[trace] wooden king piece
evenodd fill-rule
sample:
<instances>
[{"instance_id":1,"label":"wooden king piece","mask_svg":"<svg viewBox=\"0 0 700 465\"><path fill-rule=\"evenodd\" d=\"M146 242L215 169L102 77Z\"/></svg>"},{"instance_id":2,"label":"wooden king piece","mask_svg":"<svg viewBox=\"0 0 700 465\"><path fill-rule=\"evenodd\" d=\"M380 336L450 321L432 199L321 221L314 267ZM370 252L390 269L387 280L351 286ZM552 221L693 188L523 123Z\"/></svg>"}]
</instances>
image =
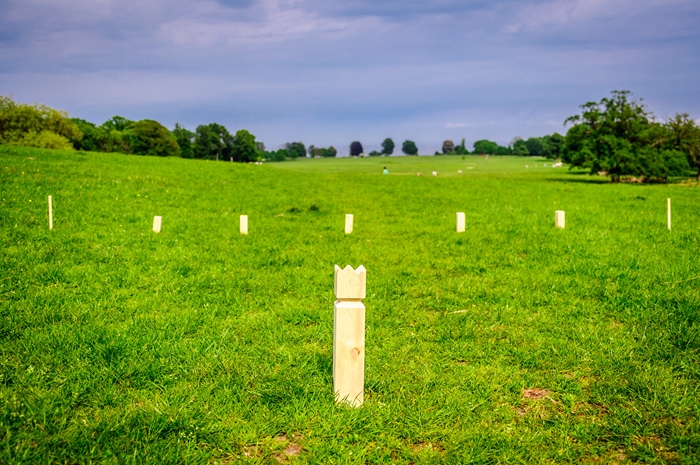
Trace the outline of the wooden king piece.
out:
<instances>
[{"instance_id":1,"label":"wooden king piece","mask_svg":"<svg viewBox=\"0 0 700 465\"><path fill-rule=\"evenodd\" d=\"M333 385L336 401L354 407L360 407L363 402L364 380L365 337L365 306L361 301L366 297L366 269L360 265L356 270L348 265L343 269L335 265L334 292L337 299L334 304L333 375Z\"/></svg>"}]
</instances>

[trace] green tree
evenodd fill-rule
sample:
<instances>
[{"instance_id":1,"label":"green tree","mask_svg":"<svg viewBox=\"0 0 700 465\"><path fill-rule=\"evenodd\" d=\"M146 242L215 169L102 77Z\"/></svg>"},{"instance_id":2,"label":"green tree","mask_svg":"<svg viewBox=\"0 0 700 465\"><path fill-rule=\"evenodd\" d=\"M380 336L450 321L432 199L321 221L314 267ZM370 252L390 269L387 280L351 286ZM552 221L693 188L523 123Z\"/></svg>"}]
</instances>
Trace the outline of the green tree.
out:
<instances>
[{"instance_id":1,"label":"green tree","mask_svg":"<svg viewBox=\"0 0 700 465\"><path fill-rule=\"evenodd\" d=\"M565 137L557 133L553 133L555 134L545 136L542 138L543 142L543 155L548 158L552 159L556 159L561 157L562 150L564 143Z\"/></svg>"},{"instance_id":2,"label":"green tree","mask_svg":"<svg viewBox=\"0 0 700 465\"><path fill-rule=\"evenodd\" d=\"M496 142L491 141L487 140L479 140L474 143L474 149L473 153L482 155L487 154L496 154L499 146Z\"/></svg>"},{"instance_id":3,"label":"green tree","mask_svg":"<svg viewBox=\"0 0 700 465\"><path fill-rule=\"evenodd\" d=\"M358 156L364 152L362 144L358 141L353 141L350 145L350 155L353 156Z\"/></svg>"},{"instance_id":4,"label":"green tree","mask_svg":"<svg viewBox=\"0 0 700 465\"><path fill-rule=\"evenodd\" d=\"M70 149L80 145L83 134L75 123L68 117L67 113L42 105L31 105L15 103L10 97L0 96L0 143L48 148Z\"/></svg>"},{"instance_id":5,"label":"green tree","mask_svg":"<svg viewBox=\"0 0 700 465\"><path fill-rule=\"evenodd\" d=\"M384 155L388 156L392 155L395 147L395 145L392 139L391 138L387 138L381 143L382 149L381 153Z\"/></svg>"},{"instance_id":6,"label":"green tree","mask_svg":"<svg viewBox=\"0 0 700 465\"><path fill-rule=\"evenodd\" d=\"M177 142L180 149L180 156L184 158L194 158L193 144L195 136L194 132L188 130L182 126L176 123L172 133L175 137Z\"/></svg>"},{"instance_id":7,"label":"green tree","mask_svg":"<svg viewBox=\"0 0 700 465\"><path fill-rule=\"evenodd\" d=\"M402 152L406 155L417 155L418 153L418 149L415 143L416 142L410 141L412 140L407 140L403 142L402 147Z\"/></svg>"},{"instance_id":8,"label":"green tree","mask_svg":"<svg viewBox=\"0 0 700 465\"><path fill-rule=\"evenodd\" d=\"M607 172L613 182L617 182L626 176L640 176L650 180L659 180L664 181L671 176L683 175L688 167L683 168L676 153L663 147L665 131L661 124L650 122L652 115L641 102L631 98L630 91L613 91L611 98L604 98L599 102L589 102L581 106L583 113L566 118L565 124L573 124L565 138L562 160L572 165L590 169L590 173Z\"/></svg>"},{"instance_id":9,"label":"green tree","mask_svg":"<svg viewBox=\"0 0 700 465\"><path fill-rule=\"evenodd\" d=\"M672 150L676 150L686 154L689 163L693 168L697 170L696 179L700 182L700 130L695 121L686 113L681 114L677 114L666 123L667 133L667 147Z\"/></svg>"},{"instance_id":10,"label":"green tree","mask_svg":"<svg viewBox=\"0 0 700 465\"><path fill-rule=\"evenodd\" d=\"M336 149L332 146L330 146L327 151L327 155L325 156L332 157L336 157L337 155L337 149Z\"/></svg>"},{"instance_id":11,"label":"green tree","mask_svg":"<svg viewBox=\"0 0 700 465\"><path fill-rule=\"evenodd\" d=\"M248 162L259 161L258 152L256 148L255 136L245 129L238 130L233 139L231 153L232 161L241 162Z\"/></svg>"},{"instance_id":12,"label":"green tree","mask_svg":"<svg viewBox=\"0 0 700 465\"><path fill-rule=\"evenodd\" d=\"M233 142L233 138L225 127L216 123L211 123L207 125L200 125L196 128L193 146L193 153L195 158L206 159L224 160L226 161L230 160L231 154L231 149Z\"/></svg>"},{"instance_id":13,"label":"green tree","mask_svg":"<svg viewBox=\"0 0 700 465\"><path fill-rule=\"evenodd\" d=\"M512 151L513 155L522 156L526 156L530 155L526 142L520 137L515 137L511 145L512 147Z\"/></svg>"},{"instance_id":14,"label":"green tree","mask_svg":"<svg viewBox=\"0 0 700 465\"><path fill-rule=\"evenodd\" d=\"M285 149L288 153L290 158L294 159L299 158L306 158L306 150L305 145L301 142L292 142L285 144Z\"/></svg>"},{"instance_id":15,"label":"green tree","mask_svg":"<svg viewBox=\"0 0 700 465\"><path fill-rule=\"evenodd\" d=\"M442 147L442 153L445 154L451 154L455 153L455 145L453 141L448 139L443 142Z\"/></svg>"},{"instance_id":16,"label":"green tree","mask_svg":"<svg viewBox=\"0 0 700 465\"><path fill-rule=\"evenodd\" d=\"M535 137L530 137L525 142L525 146L527 149L530 156L544 156L544 143L542 139Z\"/></svg>"},{"instance_id":17,"label":"green tree","mask_svg":"<svg viewBox=\"0 0 700 465\"><path fill-rule=\"evenodd\" d=\"M114 130L122 132L130 128L135 122L121 116L115 116L110 119L104 122L101 126L110 131Z\"/></svg>"},{"instance_id":18,"label":"green tree","mask_svg":"<svg viewBox=\"0 0 700 465\"><path fill-rule=\"evenodd\" d=\"M132 153L140 155L169 156L180 156L180 149L178 143L175 137L170 131L157 121L145 119L132 124L124 133L131 149Z\"/></svg>"}]
</instances>

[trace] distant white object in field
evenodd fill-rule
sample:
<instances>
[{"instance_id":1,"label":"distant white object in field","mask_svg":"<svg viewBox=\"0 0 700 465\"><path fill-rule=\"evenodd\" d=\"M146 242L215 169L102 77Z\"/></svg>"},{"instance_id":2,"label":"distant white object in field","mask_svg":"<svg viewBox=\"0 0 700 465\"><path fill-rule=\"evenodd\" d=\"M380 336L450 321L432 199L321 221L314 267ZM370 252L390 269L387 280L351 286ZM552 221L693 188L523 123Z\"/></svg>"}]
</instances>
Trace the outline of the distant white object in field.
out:
<instances>
[{"instance_id":1,"label":"distant white object in field","mask_svg":"<svg viewBox=\"0 0 700 465\"><path fill-rule=\"evenodd\" d=\"M457 212L456 215L456 231L457 233L461 233L465 232L465 213L463 212Z\"/></svg>"},{"instance_id":2,"label":"distant white object in field","mask_svg":"<svg viewBox=\"0 0 700 465\"><path fill-rule=\"evenodd\" d=\"M526 169L529 168L529 165L526 164L525 167Z\"/></svg>"},{"instance_id":3,"label":"distant white object in field","mask_svg":"<svg viewBox=\"0 0 700 465\"><path fill-rule=\"evenodd\" d=\"M333 366L333 386L336 402L347 404L353 407L359 407L363 402L364 379L365 337L365 305L360 301L366 297L366 269L361 265L355 270L349 265L342 269L335 264L334 273L334 292L337 299L334 304Z\"/></svg>"},{"instance_id":4,"label":"distant white object in field","mask_svg":"<svg viewBox=\"0 0 700 465\"><path fill-rule=\"evenodd\" d=\"M153 225L153 230L156 234L161 232L162 220L162 216L154 216Z\"/></svg>"},{"instance_id":5,"label":"distant white object in field","mask_svg":"<svg viewBox=\"0 0 700 465\"><path fill-rule=\"evenodd\" d=\"M563 211L555 211L555 227L563 229L565 228L565 212Z\"/></svg>"},{"instance_id":6,"label":"distant white object in field","mask_svg":"<svg viewBox=\"0 0 700 465\"><path fill-rule=\"evenodd\" d=\"M346 214L345 219L345 234L351 234L353 231L353 215L351 214Z\"/></svg>"},{"instance_id":7,"label":"distant white object in field","mask_svg":"<svg viewBox=\"0 0 700 465\"><path fill-rule=\"evenodd\" d=\"M548 165L544 164L543 163L543 167L546 167Z\"/></svg>"},{"instance_id":8,"label":"distant white object in field","mask_svg":"<svg viewBox=\"0 0 700 465\"><path fill-rule=\"evenodd\" d=\"M418 172L417 175L418 176L420 177L423 176L422 172Z\"/></svg>"},{"instance_id":9,"label":"distant white object in field","mask_svg":"<svg viewBox=\"0 0 700 465\"><path fill-rule=\"evenodd\" d=\"M551 166L554 168L558 168L563 166L563 163L561 162L557 162L559 163L555 163Z\"/></svg>"},{"instance_id":10,"label":"distant white object in field","mask_svg":"<svg viewBox=\"0 0 700 465\"><path fill-rule=\"evenodd\" d=\"M438 172L437 171L433 171L432 174L432 176L437 176L438 174Z\"/></svg>"},{"instance_id":11,"label":"distant white object in field","mask_svg":"<svg viewBox=\"0 0 700 465\"><path fill-rule=\"evenodd\" d=\"M240 234L245 235L249 234L248 233L248 216L246 215L240 215Z\"/></svg>"},{"instance_id":12,"label":"distant white object in field","mask_svg":"<svg viewBox=\"0 0 700 465\"><path fill-rule=\"evenodd\" d=\"M458 173L461 174L462 174L463 171L462 170L458 170Z\"/></svg>"},{"instance_id":13,"label":"distant white object in field","mask_svg":"<svg viewBox=\"0 0 700 465\"><path fill-rule=\"evenodd\" d=\"M52 201L52 195L48 195L48 205L49 225L49 229L52 230L53 228L53 220Z\"/></svg>"},{"instance_id":14,"label":"distant white object in field","mask_svg":"<svg viewBox=\"0 0 700 465\"><path fill-rule=\"evenodd\" d=\"M669 198L667 198L667 226L669 231L670 231L672 226L671 219L671 199Z\"/></svg>"}]
</instances>

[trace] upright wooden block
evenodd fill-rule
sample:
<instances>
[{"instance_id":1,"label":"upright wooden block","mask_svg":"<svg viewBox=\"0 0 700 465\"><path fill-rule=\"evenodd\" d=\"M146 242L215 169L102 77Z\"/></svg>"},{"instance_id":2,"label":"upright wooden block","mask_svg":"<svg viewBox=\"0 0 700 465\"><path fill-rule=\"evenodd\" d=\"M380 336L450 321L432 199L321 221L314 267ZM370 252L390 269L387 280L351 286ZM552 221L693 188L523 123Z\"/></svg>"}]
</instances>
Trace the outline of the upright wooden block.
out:
<instances>
[{"instance_id":1,"label":"upright wooden block","mask_svg":"<svg viewBox=\"0 0 700 465\"><path fill-rule=\"evenodd\" d=\"M456 232L460 233L465 232L465 213L463 212L457 212L456 217Z\"/></svg>"},{"instance_id":2,"label":"upright wooden block","mask_svg":"<svg viewBox=\"0 0 700 465\"><path fill-rule=\"evenodd\" d=\"M667 226L669 231L670 231L672 227L671 218L671 199L669 198L667 198Z\"/></svg>"},{"instance_id":3,"label":"upright wooden block","mask_svg":"<svg viewBox=\"0 0 700 465\"><path fill-rule=\"evenodd\" d=\"M353 215L351 214L346 214L345 219L345 234L351 234L353 231Z\"/></svg>"},{"instance_id":4,"label":"upright wooden block","mask_svg":"<svg viewBox=\"0 0 700 465\"><path fill-rule=\"evenodd\" d=\"M248 216L246 215L240 215L240 234L245 235L249 234L248 233Z\"/></svg>"},{"instance_id":5,"label":"upright wooden block","mask_svg":"<svg viewBox=\"0 0 700 465\"><path fill-rule=\"evenodd\" d=\"M563 211L555 211L555 227L563 229L565 228L565 212Z\"/></svg>"},{"instance_id":6,"label":"upright wooden block","mask_svg":"<svg viewBox=\"0 0 700 465\"><path fill-rule=\"evenodd\" d=\"M160 216L154 216L153 223L153 230L156 234L161 232L162 221L162 217Z\"/></svg>"},{"instance_id":7,"label":"upright wooden block","mask_svg":"<svg viewBox=\"0 0 700 465\"><path fill-rule=\"evenodd\" d=\"M53 220L52 201L52 195L48 195L48 209L49 225L49 229L52 230L53 228Z\"/></svg>"},{"instance_id":8,"label":"upright wooden block","mask_svg":"<svg viewBox=\"0 0 700 465\"><path fill-rule=\"evenodd\" d=\"M333 386L336 402L358 407L363 404L364 379L365 333L365 305L360 301L366 297L366 270L362 265L355 269L348 265L343 269L336 265L334 276L334 292L337 299L334 304L333 375Z\"/></svg>"}]
</instances>

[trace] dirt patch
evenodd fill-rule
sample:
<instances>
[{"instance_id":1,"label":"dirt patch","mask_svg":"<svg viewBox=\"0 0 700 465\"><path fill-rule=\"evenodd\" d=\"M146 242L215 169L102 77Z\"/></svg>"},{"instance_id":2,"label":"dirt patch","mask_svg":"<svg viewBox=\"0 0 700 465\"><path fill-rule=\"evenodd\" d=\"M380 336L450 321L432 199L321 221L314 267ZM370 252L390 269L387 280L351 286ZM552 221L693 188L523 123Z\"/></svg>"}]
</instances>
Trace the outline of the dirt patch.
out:
<instances>
[{"instance_id":1,"label":"dirt patch","mask_svg":"<svg viewBox=\"0 0 700 465\"><path fill-rule=\"evenodd\" d=\"M537 400L549 397L550 393L551 392L544 389L536 388L529 388L523 390L522 395L523 398Z\"/></svg>"}]
</instances>

